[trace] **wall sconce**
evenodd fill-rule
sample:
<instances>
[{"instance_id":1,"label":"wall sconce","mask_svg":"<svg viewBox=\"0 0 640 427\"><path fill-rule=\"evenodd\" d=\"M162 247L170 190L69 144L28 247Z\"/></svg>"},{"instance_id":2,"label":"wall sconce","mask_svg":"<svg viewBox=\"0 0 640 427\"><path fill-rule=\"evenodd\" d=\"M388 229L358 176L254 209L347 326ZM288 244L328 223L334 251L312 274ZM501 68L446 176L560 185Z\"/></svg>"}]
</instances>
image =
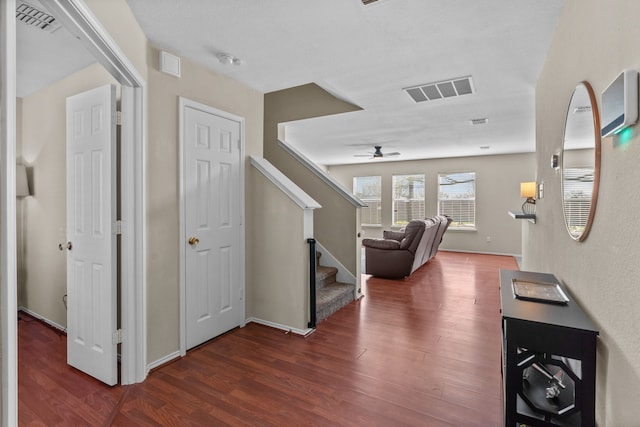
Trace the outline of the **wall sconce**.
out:
<instances>
[{"instance_id":1,"label":"wall sconce","mask_svg":"<svg viewBox=\"0 0 640 427\"><path fill-rule=\"evenodd\" d=\"M31 195L28 183L26 167L25 165L16 165L16 197L25 197Z\"/></svg>"},{"instance_id":2,"label":"wall sconce","mask_svg":"<svg viewBox=\"0 0 640 427\"><path fill-rule=\"evenodd\" d=\"M521 197L526 199L522 205L522 212L526 214L535 214L535 205L536 189L537 185L536 182L521 182Z\"/></svg>"}]
</instances>

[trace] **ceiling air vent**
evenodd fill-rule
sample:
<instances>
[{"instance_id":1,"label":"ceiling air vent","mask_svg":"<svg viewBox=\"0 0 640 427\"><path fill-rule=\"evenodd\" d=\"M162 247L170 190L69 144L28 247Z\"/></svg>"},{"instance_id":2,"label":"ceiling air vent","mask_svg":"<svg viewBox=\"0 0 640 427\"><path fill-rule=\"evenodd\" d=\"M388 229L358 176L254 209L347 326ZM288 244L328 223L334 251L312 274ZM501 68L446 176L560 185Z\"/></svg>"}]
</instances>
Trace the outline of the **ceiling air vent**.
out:
<instances>
[{"instance_id":1,"label":"ceiling air vent","mask_svg":"<svg viewBox=\"0 0 640 427\"><path fill-rule=\"evenodd\" d=\"M459 78L424 84L404 89L415 102L433 101L433 100L460 96L475 93L471 76L467 76Z\"/></svg>"},{"instance_id":2,"label":"ceiling air vent","mask_svg":"<svg viewBox=\"0 0 640 427\"><path fill-rule=\"evenodd\" d=\"M51 32L53 32L61 26L54 17L47 12L25 2L19 2L16 9L16 20L30 26Z\"/></svg>"},{"instance_id":3,"label":"ceiling air vent","mask_svg":"<svg viewBox=\"0 0 640 427\"><path fill-rule=\"evenodd\" d=\"M379 0L361 0L364 5L367 5L375 2Z\"/></svg>"}]
</instances>

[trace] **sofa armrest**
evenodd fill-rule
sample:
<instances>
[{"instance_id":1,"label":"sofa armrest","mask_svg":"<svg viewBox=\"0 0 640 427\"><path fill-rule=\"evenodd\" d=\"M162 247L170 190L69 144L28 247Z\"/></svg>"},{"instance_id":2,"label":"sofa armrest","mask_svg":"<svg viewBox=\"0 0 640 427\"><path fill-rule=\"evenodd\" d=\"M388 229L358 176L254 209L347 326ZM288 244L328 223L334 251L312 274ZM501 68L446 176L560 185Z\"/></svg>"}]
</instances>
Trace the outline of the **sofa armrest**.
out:
<instances>
[{"instance_id":1,"label":"sofa armrest","mask_svg":"<svg viewBox=\"0 0 640 427\"><path fill-rule=\"evenodd\" d=\"M383 230L383 235L384 239L388 239L395 240L399 242L405 237L405 235L404 231Z\"/></svg>"},{"instance_id":2,"label":"sofa armrest","mask_svg":"<svg viewBox=\"0 0 640 427\"><path fill-rule=\"evenodd\" d=\"M392 279L401 279L409 275L411 271L413 256L408 250L387 250L367 247L365 261L365 273L378 277Z\"/></svg>"},{"instance_id":3,"label":"sofa armrest","mask_svg":"<svg viewBox=\"0 0 640 427\"><path fill-rule=\"evenodd\" d=\"M400 249L400 242L396 240L386 239L374 239L366 238L368 239L363 239L362 244L367 247L377 248L378 249L395 250Z\"/></svg>"}]
</instances>

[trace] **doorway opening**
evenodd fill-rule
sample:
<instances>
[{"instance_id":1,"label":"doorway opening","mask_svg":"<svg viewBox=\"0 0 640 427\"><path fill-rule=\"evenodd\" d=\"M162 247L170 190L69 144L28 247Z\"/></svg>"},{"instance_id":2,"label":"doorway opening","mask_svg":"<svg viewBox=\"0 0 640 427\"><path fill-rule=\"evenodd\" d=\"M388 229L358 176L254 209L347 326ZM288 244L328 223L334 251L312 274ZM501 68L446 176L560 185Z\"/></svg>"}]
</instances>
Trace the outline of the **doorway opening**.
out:
<instances>
[{"instance_id":1,"label":"doorway opening","mask_svg":"<svg viewBox=\"0 0 640 427\"><path fill-rule=\"evenodd\" d=\"M147 373L146 365L145 288L146 277L145 216L145 185L146 95L146 81L120 48L84 3L79 0L41 0L42 5L53 14L74 37L78 38L122 86L121 104L123 121L122 133L122 166L120 174L122 193L120 198L123 229L120 258L122 275L121 312L121 323L126 332L123 337L121 351L121 384L127 384L143 381ZM3 145L2 176L4 182L2 196L2 230L15 229L15 190L16 74L15 70L16 46L15 0L4 1L0 13L0 54L3 66L1 86L3 127L1 136ZM3 294L1 311L3 315L2 328L3 353L2 362L3 387L2 392L2 425L13 425L17 423L17 342L16 239L15 233L2 233L2 276Z\"/></svg>"}]
</instances>

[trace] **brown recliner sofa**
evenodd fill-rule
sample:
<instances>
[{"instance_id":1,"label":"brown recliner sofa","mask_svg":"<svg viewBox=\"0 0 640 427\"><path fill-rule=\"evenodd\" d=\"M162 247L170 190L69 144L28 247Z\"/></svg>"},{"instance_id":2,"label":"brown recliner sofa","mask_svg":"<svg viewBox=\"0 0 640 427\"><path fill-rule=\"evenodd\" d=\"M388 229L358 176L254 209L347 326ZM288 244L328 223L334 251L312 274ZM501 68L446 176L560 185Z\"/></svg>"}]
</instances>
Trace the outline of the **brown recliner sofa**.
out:
<instances>
[{"instance_id":1,"label":"brown recliner sofa","mask_svg":"<svg viewBox=\"0 0 640 427\"><path fill-rule=\"evenodd\" d=\"M384 239L363 239L362 243L365 247L365 273L384 278L395 279L407 277L435 256L444 234L452 220L448 216L440 215L429 218L412 220L403 231L383 231Z\"/></svg>"}]
</instances>

